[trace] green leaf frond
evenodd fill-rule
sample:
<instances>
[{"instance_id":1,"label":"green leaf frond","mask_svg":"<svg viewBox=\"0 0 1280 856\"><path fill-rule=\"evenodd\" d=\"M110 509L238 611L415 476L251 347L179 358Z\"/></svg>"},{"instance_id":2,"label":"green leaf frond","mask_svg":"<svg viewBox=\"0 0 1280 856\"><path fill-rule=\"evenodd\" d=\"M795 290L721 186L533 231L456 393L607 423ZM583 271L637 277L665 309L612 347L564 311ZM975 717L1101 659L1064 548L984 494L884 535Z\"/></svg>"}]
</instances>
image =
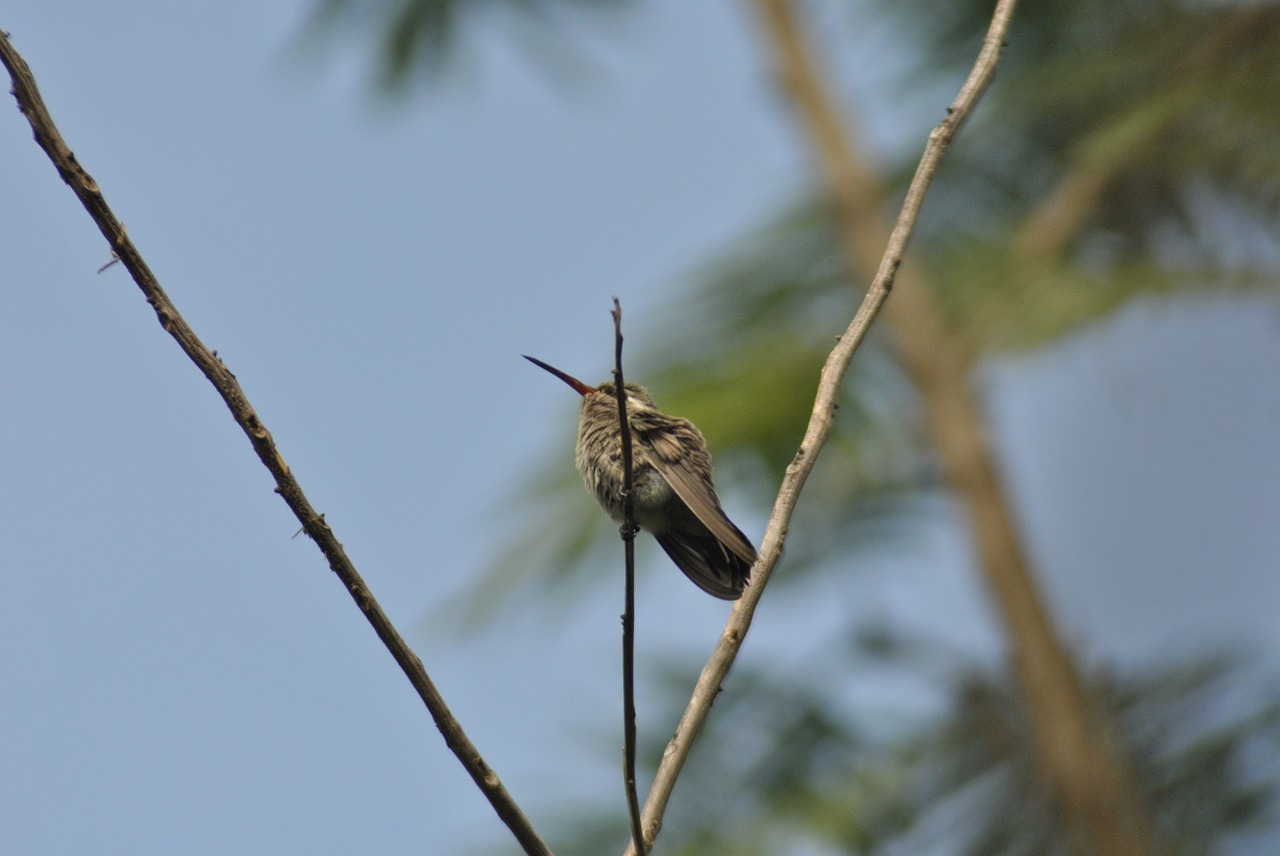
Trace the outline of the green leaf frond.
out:
<instances>
[{"instance_id":1,"label":"green leaf frond","mask_svg":"<svg viewBox=\"0 0 1280 856\"><path fill-rule=\"evenodd\" d=\"M404 93L417 83L438 81L463 54L467 24L488 15L490 24L500 17L515 25L511 33L545 69L564 66L566 59L575 59L574 38L566 14L580 18L589 13L607 13L629 5L633 0L320 0L302 37L313 42L332 40L335 33L357 33L371 42L378 86L389 93Z\"/></svg>"},{"instance_id":2,"label":"green leaf frond","mask_svg":"<svg viewBox=\"0 0 1280 856\"><path fill-rule=\"evenodd\" d=\"M933 641L889 636L871 645L829 646L811 668L822 680L788 670L736 669L705 729L664 824L663 847L675 853L748 852L762 840L775 852L888 854L914 852L969 856L1067 853L1061 814L1036 773L1030 725L1007 676ZM1172 855L1214 854L1238 836L1276 833L1280 798L1280 698L1271 678L1240 657L1226 654L1164 662L1125 673L1095 673L1089 684L1132 760L1134 773ZM843 690L866 679L870 669L895 671L932 689L940 701L936 714L923 714L915 702L899 711L851 707ZM687 667L668 666L655 681L671 708L664 717L675 722L694 676ZM639 754L649 764L661 757L662 743L651 737ZM601 810L613 817L614 835L626 832L621 809L614 805ZM584 829L603 827L599 814L584 819ZM569 846L564 852L596 852ZM567 830L565 841L581 842Z\"/></svg>"},{"instance_id":3,"label":"green leaf frond","mask_svg":"<svg viewBox=\"0 0 1280 856\"><path fill-rule=\"evenodd\" d=\"M1117 261L1109 257L1106 246L1100 246L1092 253L1086 250L1058 264L1045 267L1027 265L1011 249L1009 242L968 241L937 249L929 265L951 325L976 353L988 355L1029 350L1043 346L1108 317L1134 299L1194 297L1208 295L1280 294L1280 272L1228 271L1223 264L1195 264L1189 259L1174 267L1150 256Z\"/></svg>"},{"instance_id":4,"label":"green leaf frond","mask_svg":"<svg viewBox=\"0 0 1280 856\"><path fill-rule=\"evenodd\" d=\"M998 84L977 120L982 129L962 137L950 166L940 176L925 226L928 235L1014 233L1027 263L1051 264L1103 236L1113 257L1132 262L1157 250L1152 237L1171 228L1200 240L1205 213L1187 189L1199 183L1251 210L1251 218L1267 226L1268 239L1258 241L1251 258L1255 266L1274 268L1280 245L1273 236L1280 225L1280 149L1272 143L1280 132L1280 65L1280 7L1273 3L1101 2L1066 3L1048 0L1021 6ZM939 17L940 31L923 31L943 44L976 44L989 13L988 4L961 2ZM899 14L920 3L893 4ZM933 71L939 56L924 52Z\"/></svg>"}]
</instances>

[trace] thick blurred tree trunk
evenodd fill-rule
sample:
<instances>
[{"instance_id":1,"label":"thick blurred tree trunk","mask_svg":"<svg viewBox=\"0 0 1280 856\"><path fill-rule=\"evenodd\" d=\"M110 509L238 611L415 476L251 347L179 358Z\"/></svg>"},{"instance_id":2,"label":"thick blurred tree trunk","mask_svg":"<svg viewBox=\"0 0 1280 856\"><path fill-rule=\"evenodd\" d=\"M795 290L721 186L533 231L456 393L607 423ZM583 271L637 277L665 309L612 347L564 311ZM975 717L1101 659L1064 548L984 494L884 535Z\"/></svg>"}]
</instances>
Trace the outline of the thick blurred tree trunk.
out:
<instances>
[{"instance_id":1,"label":"thick blurred tree trunk","mask_svg":"<svg viewBox=\"0 0 1280 856\"><path fill-rule=\"evenodd\" d=\"M1150 817L1136 788L1125 758L1060 637L1040 595L986 439L981 410L970 385L972 354L942 315L932 289L919 269L904 263L886 307L901 359L922 397L932 435L949 482L967 514L989 590L1004 623L1015 677L1032 726L1040 774L1063 813L1072 851L1107 856L1152 856L1159 853ZM816 153L826 191L835 203L847 265L868 281L873 274L889 235L880 215L885 194L864 156L857 151L800 34L790 0L754 0L776 63L778 76Z\"/></svg>"}]
</instances>

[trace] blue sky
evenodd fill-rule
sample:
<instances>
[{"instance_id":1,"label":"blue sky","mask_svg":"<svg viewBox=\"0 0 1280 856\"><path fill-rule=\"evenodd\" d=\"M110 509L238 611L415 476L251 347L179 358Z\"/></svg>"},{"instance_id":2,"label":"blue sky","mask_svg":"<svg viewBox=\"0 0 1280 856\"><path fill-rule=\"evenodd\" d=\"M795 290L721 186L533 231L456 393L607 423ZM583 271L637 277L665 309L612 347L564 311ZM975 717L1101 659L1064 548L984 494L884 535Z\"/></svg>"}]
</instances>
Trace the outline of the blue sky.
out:
<instances>
[{"instance_id":1,"label":"blue sky","mask_svg":"<svg viewBox=\"0 0 1280 856\"><path fill-rule=\"evenodd\" d=\"M290 464L481 749L536 824L579 800L611 800L619 782L609 746L617 727L617 596L601 590L559 612L540 608L509 614L474 640L433 633L423 619L482 566L521 512L509 500L532 456L570 452L573 398L518 358L529 352L590 379L609 365L609 296L622 296L632 344L656 327L680 277L805 188L807 161L770 89L751 27L736 4L661 2L587 30L588 73L566 85L492 34L474 35L478 57L433 95L394 106L370 97L360 53L347 46L316 61L289 51L309 5L46 2L5 11L0 24L32 66L56 122L187 319L234 371ZM97 274L109 250L12 109L0 125L0 255L3 259L0 465L0 849L13 853L453 853L503 838L502 827L446 749L412 691L281 501L212 389L170 341L121 267ZM1280 312L1258 301L1128 309L1098 329L992 368L982 376L1007 474L1068 637L1092 656L1149 657L1166 648L1239 640L1277 644L1280 387ZM852 612L942 630L983 651L997 638L967 562L963 533L943 520L904 555L881 558L816 606L789 593L764 609L743 656L784 668ZM727 611L655 559L640 588L640 658L679 647L709 652ZM653 720L640 699L640 729L666 733L673 725Z\"/></svg>"}]
</instances>

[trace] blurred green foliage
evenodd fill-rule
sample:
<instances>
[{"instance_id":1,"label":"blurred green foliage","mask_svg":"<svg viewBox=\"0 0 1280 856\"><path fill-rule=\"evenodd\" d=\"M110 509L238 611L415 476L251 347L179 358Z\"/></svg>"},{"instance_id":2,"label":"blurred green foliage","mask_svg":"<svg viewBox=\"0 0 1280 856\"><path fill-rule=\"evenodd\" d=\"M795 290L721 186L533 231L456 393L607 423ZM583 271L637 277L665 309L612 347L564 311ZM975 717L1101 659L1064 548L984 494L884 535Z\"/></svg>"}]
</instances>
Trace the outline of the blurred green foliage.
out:
<instances>
[{"instance_id":1,"label":"blurred green foliage","mask_svg":"<svg viewBox=\"0 0 1280 856\"><path fill-rule=\"evenodd\" d=\"M936 290L954 335L985 357L1040 346L1106 317L1135 298L1245 290L1276 292L1280 255L1280 4L1189 0L1022 0L995 86L950 153L934 185L910 252ZM1053 804L1036 784L1025 720L1002 672L974 665L942 647L872 633L801 674L749 673L739 664L676 791L660 845L665 853L813 853L1066 854L1068 850ZM730 514L763 517L808 420L819 367L862 295L843 267L829 210L821 200L804 200L783 211L694 274L660 331L631 330L631 342L645 342L627 373L647 384L664 410L691 418L706 433ZM1246 679L1237 661L1221 658L1167 663L1138 674L1095 675L1091 686L1113 715L1159 825L1175 856L1221 852L1237 836L1276 824L1280 707L1273 696L1231 700ZM841 395L838 425L800 504L776 584L804 586L818 562L851 562L852 553L900 538L942 491L914 393L893 357L893 342L880 330L859 352ZM470 598L473 609L490 608L511 590L553 592L594 579L583 571L616 542L616 531L578 483L565 454L550 455L512 503L533 515ZM501 6L547 22L574 8L618 5L604 0L382 0L326 0L321 17L382 33L385 79L402 85L447 57L460 17L476 7ZM990 0L862 0L840 8L850 29L868 18L896 21L907 70L890 97L960 79L973 60L992 7ZM920 679L936 700L928 716L861 711L842 690L873 669ZM573 808L558 853L616 852L626 836L621 806ZM906 151L884 168L889 197L899 195L919 151ZM681 665L665 681L675 719L692 679ZM642 748L641 759L660 757L657 743Z\"/></svg>"},{"instance_id":2,"label":"blurred green foliage","mask_svg":"<svg viewBox=\"0 0 1280 856\"><path fill-rule=\"evenodd\" d=\"M932 643L873 631L824 646L806 671L789 676L739 669L720 699L670 805L660 846L670 854L747 853L880 854L927 853L942 856L1065 856L1072 852L1055 806L1037 780L1026 718L1006 675ZM1238 691L1248 664L1238 656L1199 657L1129 675L1095 674L1090 687L1105 705L1134 764L1172 856L1202 856L1231 848L1244 853L1252 836L1274 829L1280 774L1274 760L1280 747L1280 695L1273 691L1242 699ZM849 703L842 685L829 676L854 674L867 680L915 678L914 713ZM580 813L570 811L555 850L566 855L620 851L626 836L614 808L613 823L582 822ZM658 684L665 692L671 721L678 717L694 675L673 668ZM660 758L661 745L645 746L641 758Z\"/></svg>"},{"instance_id":3,"label":"blurred green foliage","mask_svg":"<svg viewBox=\"0 0 1280 856\"><path fill-rule=\"evenodd\" d=\"M505 20L519 28L512 35L523 35L523 44L550 65L564 58L555 54L572 50L572 37L565 31L570 19L586 13L606 13L632 4L633 0L319 0L306 33L309 38L331 40L340 33L343 38L355 37L371 42L378 84L385 91L402 93L423 82L434 81L446 71L450 61L458 58L466 41L466 25L477 18L490 25Z\"/></svg>"}]
</instances>

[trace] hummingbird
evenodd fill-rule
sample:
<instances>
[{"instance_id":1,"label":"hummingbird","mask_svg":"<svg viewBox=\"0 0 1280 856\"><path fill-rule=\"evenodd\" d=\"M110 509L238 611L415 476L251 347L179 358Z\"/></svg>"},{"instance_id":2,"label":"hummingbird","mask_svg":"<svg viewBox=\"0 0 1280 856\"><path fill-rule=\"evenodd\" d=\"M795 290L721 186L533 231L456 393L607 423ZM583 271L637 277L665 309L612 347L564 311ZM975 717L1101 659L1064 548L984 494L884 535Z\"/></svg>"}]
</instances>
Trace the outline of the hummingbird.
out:
<instances>
[{"instance_id":1,"label":"hummingbird","mask_svg":"<svg viewBox=\"0 0 1280 856\"><path fill-rule=\"evenodd\" d=\"M730 520L722 508L714 486L711 460L703 435L690 421L662 413L645 387L624 382L633 449L633 508L636 525L652 534L667 554L692 582L712 596L730 601L740 598L757 555L752 543ZM614 382L605 382L595 388L533 357L524 358L562 380L582 396L575 459L576 467L588 488L612 519L622 522L622 496L624 484L619 416Z\"/></svg>"}]
</instances>

